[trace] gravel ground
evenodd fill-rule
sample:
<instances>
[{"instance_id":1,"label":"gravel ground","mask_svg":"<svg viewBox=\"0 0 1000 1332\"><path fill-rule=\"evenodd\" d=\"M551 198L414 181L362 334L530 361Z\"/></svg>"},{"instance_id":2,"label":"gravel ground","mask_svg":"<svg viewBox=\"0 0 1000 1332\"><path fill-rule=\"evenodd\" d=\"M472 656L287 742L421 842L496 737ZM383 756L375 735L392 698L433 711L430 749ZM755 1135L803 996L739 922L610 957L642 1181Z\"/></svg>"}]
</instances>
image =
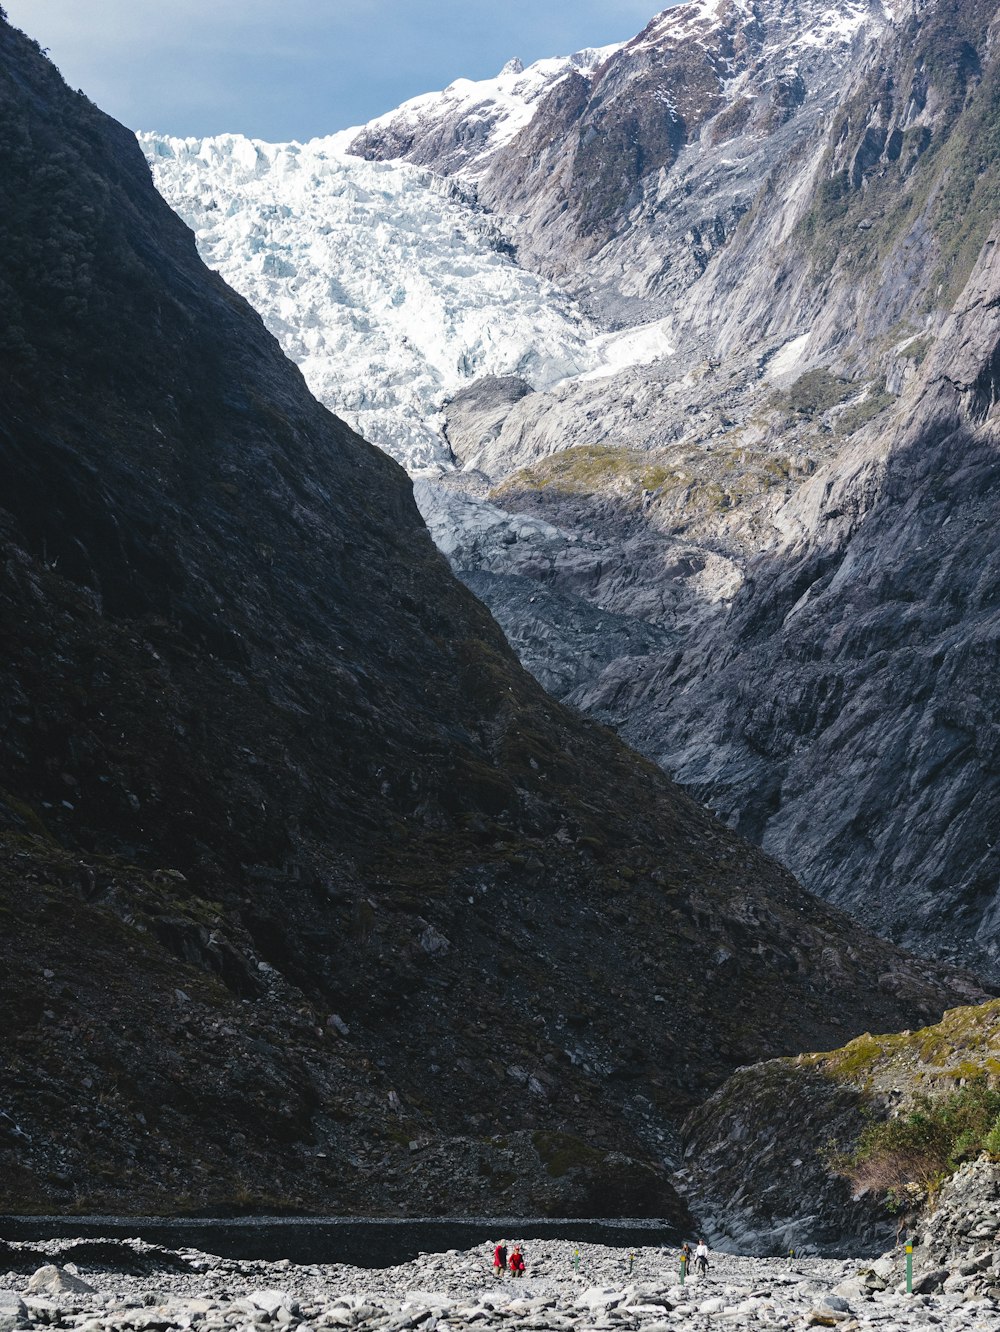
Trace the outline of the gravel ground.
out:
<instances>
[{"instance_id":1,"label":"gravel ground","mask_svg":"<svg viewBox=\"0 0 1000 1332\"><path fill-rule=\"evenodd\" d=\"M51 1327L93 1332L165 1332L175 1328L204 1332L324 1332L333 1328L364 1332L487 1332L501 1328L527 1332L664 1332L668 1329L746 1328L747 1332L812 1326L885 1331L921 1327L990 1332L1000 1329L1000 1306L992 1300L950 1292L908 1296L898 1289L898 1272L891 1260L767 1259L714 1254L708 1275L679 1284L675 1252L656 1248L629 1250L558 1240L538 1240L523 1244L528 1270L524 1279L494 1278L491 1246L426 1255L395 1267L371 1269L350 1266L229 1261L191 1250L170 1251L136 1242L93 1242L95 1261L88 1261L86 1241L73 1244L74 1261L0 1276L0 1332ZM59 1260L59 1244L24 1246Z\"/></svg>"}]
</instances>

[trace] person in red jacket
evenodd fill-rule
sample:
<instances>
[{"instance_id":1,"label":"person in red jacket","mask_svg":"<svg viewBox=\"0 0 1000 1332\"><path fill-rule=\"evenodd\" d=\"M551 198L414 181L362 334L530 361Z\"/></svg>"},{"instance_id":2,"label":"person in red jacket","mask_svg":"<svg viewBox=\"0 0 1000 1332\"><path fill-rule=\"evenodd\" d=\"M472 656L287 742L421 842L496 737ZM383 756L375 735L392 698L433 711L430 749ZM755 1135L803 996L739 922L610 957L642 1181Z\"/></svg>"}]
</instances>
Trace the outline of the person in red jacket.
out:
<instances>
[{"instance_id":1,"label":"person in red jacket","mask_svg":"<svg viewBox=\"0 0 1000 1332\"><path fill-rule=\"evenodd\" d=\"M516 1244L510 1256L509 1264L510 1270L513 1278L522 1277L525 1270L525 1263L519 1245Z\"/></svg>"},{"instance_id":2,"label":"person in red jacket","mask_svg":"<svg viewBox=\"0 0 1000 1332\"><path fill-rule=\"evenodd\" d=\"M502 1278L507 1268L507 1260L508 1258L506 1244L502 1241L495 1246L493 1261L493 1265L495 1276Z\"/></svg>"}]
</instances>

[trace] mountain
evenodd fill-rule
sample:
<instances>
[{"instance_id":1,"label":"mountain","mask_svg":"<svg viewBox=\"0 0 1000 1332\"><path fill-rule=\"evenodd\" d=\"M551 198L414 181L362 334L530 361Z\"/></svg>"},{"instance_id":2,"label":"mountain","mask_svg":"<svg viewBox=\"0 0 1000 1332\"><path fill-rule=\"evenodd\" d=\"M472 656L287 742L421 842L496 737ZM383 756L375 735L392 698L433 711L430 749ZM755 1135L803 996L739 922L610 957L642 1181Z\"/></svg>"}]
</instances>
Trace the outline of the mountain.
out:
<instances>
[{"instance_id":1,"label":"mountain","mask_svg":"<svg viewBox=\"0 0 1000 1332\"><path fill-rule=\"evenodd\" d=\"M550 82L521 129L465 153L463 130L448 92L422 99L418 118L408 106L363 128L350 145L356 154L381 161L401 157L475 180L480 203L512 221L520 261L576 288L607 316L637 320L651 309L662 313L705 267L711 255L727 241L774 165L800 152L805 141L837 110L856 53L887 25L891 11L878 0L842 0L832 8L805 0L697 0L661 11L633 40L601 53L596 61L544 62L521 76ZM489 122L499 88L480 113Z\"/></svg>"},{"instance_id":2,"label":"mountain","mask_svg":"<svg viewBox=\"0 0 1000 1332\"><path fill-rule=\"evenodd\" d=\"M820 893L910 948L966 959L997 975L994 731L998 721L990 684L996 613L989 534L994 518L997 87L995 10L966 0L881 7L683 6L667 11L590 75L562 118L553 103L495 154L476 188L509 232L521 263L557 278L600 319L659 318L666 354L602 380L574 379L507 404L497 395L487 428L457 453L467 467L422 506L440 545L501 622L526 664L561 696L607 722ZM470 438L464 398L445 406L449 438ZM675 89L679 129L657 99L657 88ZM355 150L380 156L380 136L360 134ZM493 505L472 517L477 496Z\"/></svg>"},{"instance_id":3,"label":"mountain","mask_svg":"<svg viewBox=\"0 0 1000 1332\"><path fill-rule=\"evenodd\" d=\"M496 154L537 117L546 119L549 100L557 89L578 79L589 80L621 47L612 45L587 49L564 58L543 59L525 68L519 58L512 58L494 79L478 80L458 79L441 92L418 96L364 126L358 135L345 131L345 137L371 159L407 159L447 175L452 169L473 178L487 170Z\"/></svg>"},{"instance_id":4,"label":"mountain","mask_svg":"<svg viewBox=\"0 0 1000 1332\"><path fill-rule=\"evenodd\" d=\"M405 472L319 405L250 306L199 260L191 233L156 193L136 138L66 87L38 46L0 21L0 292L5 318L0 487L4 558L0 597L0 893L3 1008L0 1203L5 1210L152 1212L213 1208L687 1216L666 1175L681 1116L739 1064L937 1015L945 1004L982 993L969 979L907 956L815 899L605 729L554 702L518 664L495 622L451 573L420 520Z\"/></svg>"},{"instance_id":5,"label":"mountain","mask_svg":"<svg viewBox=\"0 0 1000 1332\"><path fill-rule=\"evenodd\" d=\"M995 105L990 13L965 5L959 14L932 5L888 34L864 63L844 112L818 146L816 171L804 183L794 162L767 183L767 197L785 207L759 208L677 316L711 338L699 408L708 419L686 433L686 448L638 459L622 478L562 478L545 469L505 482L506 503L572 532L566 511L596 512L605 536L623 502L634 526L701 541L730 562L732 601L720 615L717 577L699 609L697 586L681 609L698 627L681 656L614 665L580 701L609 719L739 827L789 864L814 888L914 947L951 949L995 968L992 816L995 788L988 743L996 721L980 663L992 636L991 553L978 538L991 522L995 267L992 256L989 156ZM641 495L638 468L657 462L686 472L693 484L667 480L652 497ZM643 571L626 553L619 585ZM600 589L601 602L619 613L623 603ZM687 409L694 394L681 384L678 405ZM889 149L865 149L882 134Z\"/></svg>"}]
</instances>

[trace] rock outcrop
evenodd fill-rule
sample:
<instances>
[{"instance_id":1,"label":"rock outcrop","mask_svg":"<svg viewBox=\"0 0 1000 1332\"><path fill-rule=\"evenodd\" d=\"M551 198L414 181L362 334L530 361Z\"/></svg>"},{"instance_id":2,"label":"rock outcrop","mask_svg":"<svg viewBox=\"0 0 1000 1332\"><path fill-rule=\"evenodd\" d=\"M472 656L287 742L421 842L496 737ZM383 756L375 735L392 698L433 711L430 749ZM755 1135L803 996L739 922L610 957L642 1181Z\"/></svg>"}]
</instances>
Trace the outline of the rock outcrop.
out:
<instances>
[{"instance_id":1,"label":"rock outcrop","mask_svg":"<svg viewBox=\"0 0 1000 1332\"><path fill-rule=\"evenodd\" d=\"M1000 1233L1000 1169L996 1162L984 1157L963 1165L945 1185L935 1205L923 1219L914 1237L913 1262L915 1291L941 1291L970 1300L985 1297L992 1300L1000 1299L1000 1256L996 1245ZM903 1265L897 1253L895 1268L897 1280L903 1277Z\"/></svg>"},{"instance_id":2,"label":"rock outcrop","mask_svg":"<svg viewBox=\"0 0 1000 1332\"><path fill-rule=\"evenodd\" d=\"M690 1115L683 1128L684 1160L676 1181L715 1242L740 1252L774 1253L789 1249L873 1254L889 1246L905 1230L922 1229L926 1236L916 1262L921 1270L950 1269L970 1256L963 1250L975 1225L966 1221L986 1185L972 1187L969 1180L995 1180L995 1166L963 1164L941 1193L941 1202L969 1190L969 1206L959 1202L954 1243L933 1216L935 1192L956 1168L950 1154L974 1158L979 1152L972 1136L943 1143L914 1131L910 1137L857 1154L866 1130L915 1114L927 1121L932 1108L987 1084L995 1075L1000 1025L1000 1004L995 1002L950 1010L939 1024L878 1036L867 1033L834 1051L767 1062L740 1070Z\"/></svg>"}]
</instances>

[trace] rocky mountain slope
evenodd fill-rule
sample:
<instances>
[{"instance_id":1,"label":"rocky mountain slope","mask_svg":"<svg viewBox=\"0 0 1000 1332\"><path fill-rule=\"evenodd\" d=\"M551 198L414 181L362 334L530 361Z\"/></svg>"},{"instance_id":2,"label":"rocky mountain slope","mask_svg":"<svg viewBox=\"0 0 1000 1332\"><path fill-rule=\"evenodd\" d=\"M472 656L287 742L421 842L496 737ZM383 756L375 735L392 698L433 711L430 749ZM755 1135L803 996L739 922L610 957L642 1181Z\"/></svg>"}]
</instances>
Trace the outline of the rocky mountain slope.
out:
<instances>
[{"instance_id":1,"label":"rocky mountain slope","mask_svg":"<svg viewBox=\"0 0 1000 1332\"><path fill-rule=\"evenodd\" d=\"M445 413L466 470L422 504L439 544L496 615L532 670L563 696L613 725L742 831L789 865L813 888L909 946L966 958L996 974L994 704L988 683L995 623L990 533L994 504L997 103L996 16L991 5L935 2L881 9L686 5L666 12L595 71L561 119L555 101L476 169L480 195L506 220L522 263L556 275L606 317L660 313L669 355L601 381L578 380L508 402L497 387L491 412L459 395ZM680 108L676 144L658 89ZM383 155L378 131L354 144L356 150ZM794 97L782 72L786 52L798 76Z\"/></svg>"},{"instance_id":2,"label":"rocky mountain slope","mask_svg":"<svg viewBox=\"0 0 1000 1332\"><path fill-rule=\"evenodd\" d=\"M5 358L0 488L4 559L0 596L0 899L3 1008L0 1203L3 1210L285 1208L338 1212L475 1211L686 1215L666 1176L680 1116L737 1064L935 1015L975 986L867 935L714 819L606 730L553 702L518 664L494 621L451 574L420 521L405 473L319 405L249 306L199 261L191 234L156 194L135 138L65 86L35 44L0 22L0 249Z\"/></svg>"},{"instance_id":3,"label":"rocky mountain slope","mask_svg":"<svg viewBox=\"0 0 1000 1332\"><path fill-rule=\"evenodd\" d=\"M496 134L463 154L464 122L447 93L423 99L418 118L408 106L365 127L352 142L354 153L381 161L400 157L475 179L480 202L512 222L521 261L586 292L589 300L607 312L663 310L701 273L711 255L727 241L773 166L795 154L837 108L855 53L887 23L888 11L879 0L842 0L833 7L802 0L790 5L777 0L697 0L662 11L633 39L592 64L582 59L563 67L546 92L523 112L526 122L516 135Z\"/></svg>"},{"instance_id":4,"label":"rocky mountain slope","mask_svg":"<svg viewBox=\"0 0 1000 1332\"><path fill-rule=\"evenodd\" d=\"M512 58L494 79L478 80L458 79L442 91L416 97L369 123L360 132L347 131L371 159L406 159L444 174L456 169L465 177L475 177L488 168L495 155L538 116L544 118L547 103L556 89L577 79L591 80L621 46L585 49L570 56L539 60L526 69L518 58Z\"/></svg>"}]
</instances>

